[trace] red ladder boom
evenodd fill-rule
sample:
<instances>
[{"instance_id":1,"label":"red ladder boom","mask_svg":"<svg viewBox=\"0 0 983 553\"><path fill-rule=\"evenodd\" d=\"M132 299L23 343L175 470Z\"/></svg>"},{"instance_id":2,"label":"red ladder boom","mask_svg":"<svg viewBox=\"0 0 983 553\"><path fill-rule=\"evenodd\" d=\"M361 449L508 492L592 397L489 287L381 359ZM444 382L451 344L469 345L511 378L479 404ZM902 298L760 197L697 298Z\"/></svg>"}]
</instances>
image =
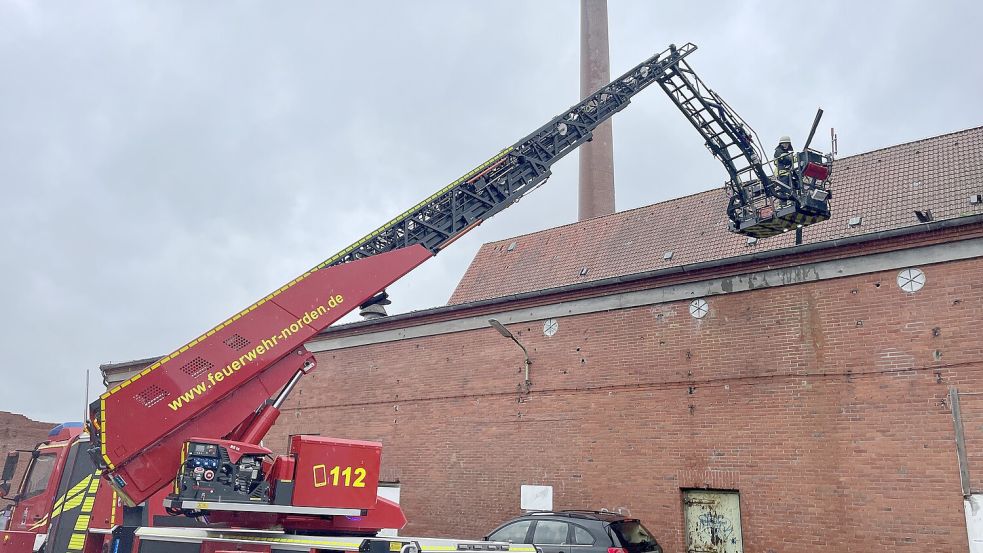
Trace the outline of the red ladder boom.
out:
<instances>
[{"instance_id":1,"label":"red ladder boom","mask_svg":"<svg viewBox=\"0 0 983 553\"><path fill-rule=\"evenodd\" d=\"M314 357L303 347L305 341L375 295L470 230L541 185L551 174L551 165L592 138L593 129L627 106L634 95L665 76L672 66L697 49L691 43L656 54L582 100L505 150L318 266L105 393L90 406L91 453L111 483L129 503L140 503L172 481L183 442L192 436L220 438L240 431L252 441L258 441L272 419L266 416L251 418L254 412L299 372L309 369Z\"/></svg>"}]
</instances>

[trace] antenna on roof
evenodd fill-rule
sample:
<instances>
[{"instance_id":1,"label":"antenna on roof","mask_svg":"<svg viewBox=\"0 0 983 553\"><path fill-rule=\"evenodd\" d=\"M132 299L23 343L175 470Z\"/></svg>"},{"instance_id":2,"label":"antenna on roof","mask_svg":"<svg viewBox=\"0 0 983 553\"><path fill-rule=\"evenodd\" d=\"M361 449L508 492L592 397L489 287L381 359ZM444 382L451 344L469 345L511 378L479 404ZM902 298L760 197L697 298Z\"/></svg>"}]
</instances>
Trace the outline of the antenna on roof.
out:
<instances>
[{"instance_id":1,"label":"antenna on roof","mask_svg":"<svg viewBox=\"0 0 983 553\"><path fill-rule=\"evenodd\" d=\"M837 154L837 136L835 132L835 129L831 127L830 129L831 145L831 155L835 158Z\"/></svg>"}]
</instances>

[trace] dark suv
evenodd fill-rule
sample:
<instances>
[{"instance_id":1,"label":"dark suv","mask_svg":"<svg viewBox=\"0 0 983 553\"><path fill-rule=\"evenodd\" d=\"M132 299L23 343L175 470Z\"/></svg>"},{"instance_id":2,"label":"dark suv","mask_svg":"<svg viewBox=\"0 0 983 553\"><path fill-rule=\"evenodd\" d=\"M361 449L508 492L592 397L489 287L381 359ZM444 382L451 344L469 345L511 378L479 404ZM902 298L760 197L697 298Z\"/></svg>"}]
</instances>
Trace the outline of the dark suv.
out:
<instances>
[{"instance_id":1,"label":"dark suv","mask_svg":"<svg viewBox=\"0 0 983 553\"><path fill-rule=\"evenodd\" d=\"M484 540L531 544L541 549L543 553L662 553L662 549L650 532L638 520L609 512L579 511L560 511L556 512L535 512L520 516L508 521L489 533Z\"/></svg>"}]
</instances>

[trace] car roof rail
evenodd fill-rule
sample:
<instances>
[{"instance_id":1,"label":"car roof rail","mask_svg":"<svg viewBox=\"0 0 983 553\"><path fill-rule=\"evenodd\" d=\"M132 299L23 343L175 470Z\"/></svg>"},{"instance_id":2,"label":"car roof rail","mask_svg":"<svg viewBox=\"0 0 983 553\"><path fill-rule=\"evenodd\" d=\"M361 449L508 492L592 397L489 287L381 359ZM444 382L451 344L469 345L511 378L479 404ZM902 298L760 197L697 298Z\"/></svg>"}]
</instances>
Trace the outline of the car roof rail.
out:
<instances>
[{"instance_id":1,"label":"car roof rail","mask_svg":"<svg viewBox=\"0 0 983 553\"><path fill-rule=\"evenodd\" d=\"M635 520L633 517L612 511L604 510L573 509L569 510L558 511L561 513L573 516L580 516L586 518L594 518L600 520L606 520L610 521L616 519Z\"/></svg>"},{"instance_id":2,"label":"car roof rail","mask_svg":"<svg viewBox=\"0 0 983 553\"><path fill-rule=\"evenodd\" d=\"M571 516L575 516L585 518L597 518L597 515L606 514L605 512L583 509L571 509L559 511L560 514Z\"/></svg>"}]
</instances>

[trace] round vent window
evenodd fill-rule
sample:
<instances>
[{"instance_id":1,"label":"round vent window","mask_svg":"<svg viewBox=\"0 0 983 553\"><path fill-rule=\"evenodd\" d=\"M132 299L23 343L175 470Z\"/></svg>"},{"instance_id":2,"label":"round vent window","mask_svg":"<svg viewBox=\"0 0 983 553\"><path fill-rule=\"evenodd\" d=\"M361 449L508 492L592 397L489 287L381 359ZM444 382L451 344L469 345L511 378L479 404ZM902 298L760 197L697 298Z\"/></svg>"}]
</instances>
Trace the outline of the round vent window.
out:
<instances>
[{"instance_id":1,"label":"round vent window","mask_svg":"<svg viewBox=\"0 0 983 553\"><path fill-rule=\"evenodd\" d=\"M708 302L704 299L700 298L692 301L689 307L689 311L691 315L695 318L700 319L704 318L709 312L709 307Z\"/></svg>"},{"instance_id":2,"label":"round vent window","mask_svg":"<svg viewBox=\"0 0 983 553\"><path fill-rule=\"evenodd\" d=\"M905 293L911 293L919 291L926 284L926 277L923 271L917 268L910 268L900 271L897 277L897 284Z\"/></svg>"},{"instance_id":3,"label":"round vent window","mask_svg":"<svg viewBox=\"0 0 983 553\"><path fill-rule=\"evenodd\" d=\"M559 325L557 320L550 318L552 319L547 319L544 323L543 330L544 336L551 337L557 333Z\"/></svg>"}]
</instances>

